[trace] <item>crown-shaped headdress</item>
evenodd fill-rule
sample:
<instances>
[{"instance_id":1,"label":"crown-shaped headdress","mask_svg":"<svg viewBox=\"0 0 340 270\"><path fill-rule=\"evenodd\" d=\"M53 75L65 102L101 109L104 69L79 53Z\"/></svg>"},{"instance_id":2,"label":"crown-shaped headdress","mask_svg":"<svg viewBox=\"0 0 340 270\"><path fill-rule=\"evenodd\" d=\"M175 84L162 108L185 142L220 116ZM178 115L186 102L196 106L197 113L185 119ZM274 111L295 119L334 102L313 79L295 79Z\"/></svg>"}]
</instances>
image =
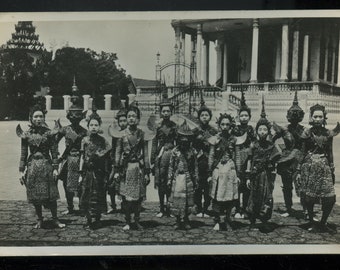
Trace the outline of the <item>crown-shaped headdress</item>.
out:
<instances>
[{"instance_id":1,"label":"crown-shaped headdress","mask_svg":"<svg viewBox=\"0 0 340 270\"><path fill-rule=\"evenodd\" d=\"M79 90L76 84L75 75L73 79L72 93L71 100L72 104L69 108L69 111L81 111L83 110L82 103L80 96Z\"/></svg>"},{"instance_id":2,"label":"crown-shaped headdress","mask_svg":"<svg viewBox=\"0 0 340 270\"><path fill-rule=\"evenodd\" d=\"M205 103L202 93L201 95L201 99L200 103L201 105L198 111L198 117L200 117L201 113L205 111L209 113L211 119L212 115L212 113L211 109L206 106Z\"/></svg>"},{"instance_id":3,"label":"crown-shaped headdress","mask_svg":"<svg viewBox=\"0 0 340 270\"><path fill-rule=\"evenodd\" d=\"M228 119L230 122L232 128L235 127L236 123L234 117L232 115L225 113L221 114L223 113L220 113L219 119L218 117L216 124L217 122L217 125L221 125L220 124L223 119Z\"/></svg>"},{"instance_id":4,"label":"crown-shaped headdress","mask_svg":"<svg viewBox=\"0 0 340 270\"><path fill-rule=\"evenodd\" d=\"M327 124L326 119L327 121L327 113L325 109L325 106L324 106L320 104L317 104L313 105L310 109L310 119L311 119L314 112L317 111L322 111L324 116L324 123L322 124L326 125ZM310 124L312 124L312 121L310 121Z\"/></svg>"},{"instance_id":5,"label":"crown-shaped headdress","mask_svg":"<svg viewBox=\"0 0 340 270\"><path fill-rule=\"evenodd\" d=\"M240 103L239 114L243 111L246 111L248 114L250 118L251 116L251 109L247 106L244 93L242 86L241 89L241 99Z\"/></svg>"},{"instance_id":6,"label":"crown-shaped headdress","mask_svg":"<svg viewBox=\"0 0 340 270\"><path fill-rule=\"evenodd\" d=\"M120 108L117 113L115 117L117 120L121 117L124 116L126 117L127 113L124 102L122 101L121 100Z\"/></svg>"},{"instance_id":7,"label":"crown-shaped headdress","mask_svg":"<svg viewBox=\"0 0 340 270\"><path fill-rule=\"evenodd\" d=\"M138 119L140 119L140 111L138 107L138 103L135 101L134 101L128 106L127 111L127 112L132 111L134 111L136 114Z\"/></svg>"},{"instance_id":8,"label":"crown-shaped headdress","mask_svg":"<svg viewBox=\"0 0 340 270\"><path fill-rule=\"evenodd\" d=\"M261 111L260 118L257 123L256 126L256 130L257 130L259 126L263 125L267 126L268 130L269 129L271 128L271 124L266 117L265 106L264 97L262 94L262 109Z\"/></svg>"},{"instance_id":9,"label":"crown-shaped headdress","mask_svg":"<svg viewBox=\"0 0 340 270\"><path fill-rule=\"evenodd\" d=\"M292 106L288 109L287 114L287 120L290 122L294 119L300 122L302 121L304 116L304 112L300 106L298 104L298 100L297 91L295 91L294 99L293 102Z\"/></svg>"},{"instance_id":10,"label":"crown-shaped headdress","mask_svg":"<svg viewBox=\"0 0 340 270\"><path fill-rule=\"evenodd\" d=\"M46 107L46 101L45 97L41 96L39 96L34 98L34 103L30 109L30 114L29 112L30 119L31 119L33 115L36 111L40 111L44 114L42 115L46 115L47 112Z\"/></svg>"}]
</instances>

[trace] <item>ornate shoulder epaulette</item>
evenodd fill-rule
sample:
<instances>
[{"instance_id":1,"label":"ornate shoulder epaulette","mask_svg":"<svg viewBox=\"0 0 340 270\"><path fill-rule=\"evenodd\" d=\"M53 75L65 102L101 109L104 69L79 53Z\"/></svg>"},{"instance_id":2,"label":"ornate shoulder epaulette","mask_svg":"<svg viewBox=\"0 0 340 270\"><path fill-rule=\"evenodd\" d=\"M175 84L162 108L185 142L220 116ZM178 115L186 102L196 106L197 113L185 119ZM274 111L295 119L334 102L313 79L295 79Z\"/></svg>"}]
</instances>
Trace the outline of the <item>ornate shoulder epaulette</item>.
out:
<instances>
[{"instance_id":1,"label":"ornate shoulder epaulette","mask_svg":"<svg viewBox=\"0 0 340 270\"><path fill-rule=\"evenodd\" d=\"M217 134L218 135L214 135L210 137L207 139L208 143L212 145L216 145L221 139L219 135Z\"/></svg>"},{"instance_id":2,"label":"ornate shoulder epaulette","mask_svg":"<svg viewBox=\"0 0 340 270\"><path fill-rule=\"evenodd\" d=\"M121 131L118 125L116 120L114 120L112 124L110 124L108 129L108 133L112 138L116 138L117 139L122 137L124 133Z\"/></svg>"},{"instance_id":3,"label":"ornate shoulder epaulette","mask_svg":"<svg viewBox=\"0 0 340 270\"><path fill-rule=\"evenodd\" d=\"M300 137L303 139L306 139L311 137L311 129L309 128L305 128L302 133Z\"/></svg>"},{"instance_id":4,"label":"ornate shoulder epaulette","mask_svg":"<svg viewBox=\"0 0 340 270\"><path fill-rule=\"evenodd\" d=\"M248 133L246 132L241 136L235 136L236 145L240 145L244 143L247 139Z\"/></svg>"},{"instance_id":5,"label":"ornate shoulder epaulette","mask_svg":"<svg viewBox=\"0 0 340 270\"><path fill-rule=\"evenodd\" d=\"M58 120L54 120L55 125L54 126L54 127L50 132L51 135L55 135L59 133L63 127L62 126L60 122L60 119L56 119Z\"/></svg>"},{"instance_id":6,"label":"ornate shoulder epaulette","mask_svg":"<svg viewBox=\"0 0 340 270\"><path fill-rule=\"evenodd\" d=\"M27 137L27 132L24 132L21 127L19 123L16 128L16 133L19 138L26 139Z\"/></svg>"}]
</instances>

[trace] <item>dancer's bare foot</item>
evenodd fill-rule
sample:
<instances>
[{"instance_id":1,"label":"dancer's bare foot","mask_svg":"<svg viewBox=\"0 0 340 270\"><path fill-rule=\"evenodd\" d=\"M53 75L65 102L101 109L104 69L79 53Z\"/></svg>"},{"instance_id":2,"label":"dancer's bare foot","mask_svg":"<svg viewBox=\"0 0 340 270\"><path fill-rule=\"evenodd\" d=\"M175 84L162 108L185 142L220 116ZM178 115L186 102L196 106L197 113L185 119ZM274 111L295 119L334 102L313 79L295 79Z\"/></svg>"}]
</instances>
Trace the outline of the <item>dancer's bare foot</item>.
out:
<instances>
[{"instance_id":1,"label":"dancer's bare foot","mask_svg":"<svg viewBox=\"0 0 340 270\"><path fill-rule=\"evenodd\" d=\"M220 230L220 226L219 223L216 223L214 227L213 226L213 230L218 231Z\"/></svg>"},{"instance_id":2,"label":"dancer's bare foot","mask_svg":"<svg viewBox=\"0 0 340 270\"><path fill-rule=\"evenodd\" d=\"M65 224L61 223L58 219L54 219L53 222L54 226L57 228L64 228L67 226Z\"/></svg>"},{"instance_id":3,"label":"dancer's bare foot","mask_svg":"<svg viewBox=\"0 0 340 270\"><path fill-rule=\"evenodd\" d=\"M43 222L41 218L41 220L39 219L37 223L34 225L34 229L38 229L42 228L42 224Z\"/></svg>"}]
</instances>

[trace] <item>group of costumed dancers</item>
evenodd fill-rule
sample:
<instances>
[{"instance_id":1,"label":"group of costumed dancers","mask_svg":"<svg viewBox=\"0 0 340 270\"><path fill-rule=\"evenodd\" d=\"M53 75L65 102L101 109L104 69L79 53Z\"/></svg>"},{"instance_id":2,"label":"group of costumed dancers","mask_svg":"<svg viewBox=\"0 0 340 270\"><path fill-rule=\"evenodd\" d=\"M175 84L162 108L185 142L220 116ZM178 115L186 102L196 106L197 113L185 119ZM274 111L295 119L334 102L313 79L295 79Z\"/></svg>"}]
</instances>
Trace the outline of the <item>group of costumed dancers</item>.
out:
<instances>
[{"instance_id":1,"label":"group of costumed dancers","mask_svg":"<svg viewBox=\"0 0 340 270\"><path fill-rule=\"evenodd\" d=\"M283 196L285 205L283 217L294 216L293 201L293 185L300 200L304 215L308 223L308 230L312 232L326 231L332 233L336 231L326 222L335 204L333 145L333 139L340 131L339 122L333 130L326 129L326 111L323 105L316 104L310 108L309 121L310 127L303 127L300 123L304 117L304 111L299 107L296 92L293 103L287 113L288 125L283 127L267 119L263 99L260 117L254 129L249 123L252 116L242 91L241 103L237 117L240 123L236 124L234 117L226 113L220 114L217 119L217 129L210 125L213 116L211 110L203 102L197 113L197 127L191 128L185 120L179 125L172 121L173 105L165 97L159 105L161 121L157 122L154 114L149 119L147 125L150 132L145 132L138 127L141 116L140 110L135 103L122 107L115 115L115 125L109 126L109 134L113 138L111 143L100 135L102 120L94 109L91 115L85 117L78 93L71 97L72 104L67 112L67 118L72 124L62 127L57 120L55 129L49 129L45 122L46 109L43 103L37 103L30 110L30 125L28 130L24 132L18 124L17 134L21 139L21 153L19 170L21 174L20 181L26 188L28 202L34 205L37 217L35 228L41 228L43 224L42 205L51 211L53 223L58 228L66 227L57 218L57 202L59 195L57 184L58 179L62 180L68 208L64 214L75 214L74 197L79 197L79 209L86 219L85 226L92 228L100 224L101 215L116 212L116 196L121 198L121 211L125 217L124 230L130 230L132 223L137 230L143 228L140 222L140 215L151 175L154 175L154 188L158 189L160 211L155 215L160 218L164 216L176 218L175 229L191 229L189 215L214 219L213 230L234 230L233 219L242 218L250 220L250 230L257 230L256 221L266 224L273 214L273 191L276 174L281 175ZM314 205L322 203L322 220L316 221L314 215ZM59 156L58 145L63 136L65 140L65 151ZM85 118L87 122L87 130L79 124ZM111 211L107 206L107 193L110 197ZM148 145L151 141L151 151L149 160ZM223 223L220 216L224 216Z\"/></svg>"}]
</instances>

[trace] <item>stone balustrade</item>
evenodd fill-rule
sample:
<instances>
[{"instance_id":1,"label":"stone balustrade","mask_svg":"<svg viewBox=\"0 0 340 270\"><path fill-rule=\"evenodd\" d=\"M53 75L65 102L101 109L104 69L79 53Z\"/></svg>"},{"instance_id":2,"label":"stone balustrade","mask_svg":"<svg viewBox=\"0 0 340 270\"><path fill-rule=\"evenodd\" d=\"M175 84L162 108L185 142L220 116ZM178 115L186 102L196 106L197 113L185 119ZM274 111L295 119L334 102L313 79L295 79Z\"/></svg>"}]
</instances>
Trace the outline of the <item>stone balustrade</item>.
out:
<instances>
[{"instance_id":1,"label":"stone balustrade","mask_svg":"<svg viewBox=\"0 0 340 270\"><path fill-rule=\"evenodd\" d=\"M245 93L247 105L251 108L253 115L260 115L263 94L265 98L265 104L267 113L275 118L285 119L286 111L292 104L295 90L298 90L299 106L308 114L310 107L317 103L325 105L330 118L333 122L340 117L340 88L333 85L326 84L322 82L280 82L278 83L261 83L237 84L227 84L225 88L197 86L193 88L186 87L178 88L169 99L173 103L175 108L174 113L187 114L190 107L192 112L196 112L201 105L202 95L206 105L213 110L214 115L225 112L231 113L235 115L240 105L241 87ZM130 103L134 100L137 101L141 112L146 114L159 112L159 95L152 94L136 96L131 93L129 97ZM46 97L46 107L50 115L58 115L57 111L65 111L69 109L70 103L70 96L66 95L62 97L55 97L48 95ZM112 116L112 95L108 94L102 97L102 108L98 108L102 112L107 112L107 117ZM93 101L90 95L83 95L83 106L84 110L91 110ZM57 101L59 110L52 104ZM64 115L65 113L59 114Z\"/></svg>"}]
</instances>

